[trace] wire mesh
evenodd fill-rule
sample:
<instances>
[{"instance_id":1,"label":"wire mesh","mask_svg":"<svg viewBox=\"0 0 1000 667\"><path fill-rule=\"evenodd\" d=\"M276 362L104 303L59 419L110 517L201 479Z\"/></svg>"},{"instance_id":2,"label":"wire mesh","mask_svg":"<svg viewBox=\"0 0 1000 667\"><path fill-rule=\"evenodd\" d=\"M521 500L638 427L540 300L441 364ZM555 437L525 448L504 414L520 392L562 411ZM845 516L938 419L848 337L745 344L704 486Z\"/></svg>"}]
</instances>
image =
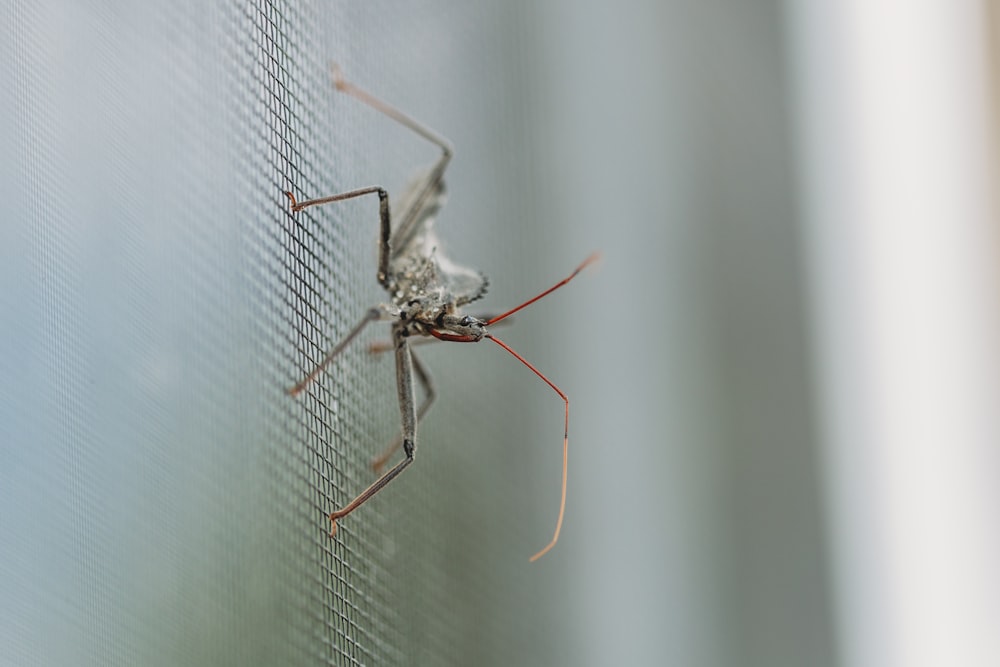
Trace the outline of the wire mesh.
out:
<instances>
[{"instance_id":1,"label":"wire mesh","mask_svg":"<svg viewBox=\"0 0 1000 667\"><path fill-rule=\"evenodd\" d=\"M431 97L425 111L446 110L454 97L441 99L439 74L409 81L389 69L408 56L386 54L386 43L417 45L442 25L445 5L431 2L400 11L303 2L123 7L55 2L15 4L8 9L4 55L13 79L4 101L13 119L1 137L17 158L5 187L4 219L17 220L11 254L18 276L7 296L11 343L25 361L5 370L2 480L4 553L0 593L0 661L15 664L521 664L545 628L544 589L524 576L528 557L547 535L548 519L524 521L536 481L516 458L534 444L509 444L511 416L529 425L533 408L504 388L519 371L493 371L490 353L475 367L492 378L494 414L482 416L476 375L455 373L473 359L464 351L455 362L433 350L425 360L441 386L439 400L422 431L418 463L329 537L327 514L373 480L369 460L399 429L391 360L368 355L364 345L385 332L371 332L296 399L284 390L303 376L381 295L375 280L376 207L362 200L291 215L283 190L314 197L378 182L397 190L410 170L433 157L433 150L355 102L339 98L330 84L329 61L336 57L353 79L399 104ZM483 38L493 19L517 16L482 5L447 18L460 43ZM481 64L453 60L448 88L483 84ZM510 128L510 101L491 109L488 121ZM455 233L459 249L477 246L475 235ZM440 61L440 42L419 57L428 64ZM513 212L509 207L487 212L484 225ZM494 36L498 50L517 49Z\"/></svg>"},{"instance_id":2,"label":"wire mesh","mask_svg":"<svg viewBox=\"0 0 1000 667\"><path fill-rule=\"evenodd\" d=\"M621 4L474 0L170 3L14 0L0 10L0 516L0 664L435 664L795 664L836 662L817 438L800 238L789 93L785 2L636 1ZM502 336L571 396L569 497L560 546L533 566L526 561L552 531L558 493L563 403L497 346L439 345L420 349L440 393L421 429L418 461L329 538L327 514L373 479L367 462L399 429L391 359L369 356L364 347L384 334L373 327L299 398L285 393L382 295L375 282L376 215L373 202L355 201L290 215L282 190L317 196L378 183L394 191L435 155L431 146L330 87L328 60L337 60L351 79L446 135L457 147L439 230L453 257L492 278L486 309L509 307L558 279L595 248L606 253L601 271L525 312Z\"/></svg>"}]
</instances>

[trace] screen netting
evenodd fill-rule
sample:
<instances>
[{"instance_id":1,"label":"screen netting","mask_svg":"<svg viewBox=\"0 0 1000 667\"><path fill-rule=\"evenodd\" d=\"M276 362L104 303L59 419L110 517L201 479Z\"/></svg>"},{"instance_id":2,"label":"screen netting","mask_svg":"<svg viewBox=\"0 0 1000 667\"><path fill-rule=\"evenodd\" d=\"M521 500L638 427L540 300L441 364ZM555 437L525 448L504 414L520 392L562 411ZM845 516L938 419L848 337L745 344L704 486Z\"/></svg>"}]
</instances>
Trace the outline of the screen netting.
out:
<instances>
[{"instance_id":1,"label":"screen netting","mask_svg":"<svg viewBox=\"0 0 1000 667\"><path fill-rule=\"evenodd\" d=\"M110 3L99 0L13 0L0 9L0 568L0 665L558 664L828 665L837 663L816 399L813 393L807 287L788 77L805 65L787 51L785 6L780 0L593 3L476 0ZM365 351L388 327L372 326L301 396L286 392L384 295L376 281L377 206L362 199L291 214L283 190L310 198L380 183L396 195L414 171L435 159L436 148L332 87L329 61L337 61L351 80L437 130L457 146L438 230L452 257L492 278L483 312L512 306L559 280L593 250L604 251L604 262L497 333L562 387L572 400L567 520L557 549L535 564L526 561L550 537L558 505L563 403L548 387L495 345L434 344L419 350L438 388L438 399L420 429L417 463L328 537L328 515L373 480L368 461L400 430L392 359Z\"/></svg>"},{"instance_id":2,"label":"screen netting","mask_svg":"<svg viewBox=\"0 0 1000 667\"><path fill-rule=\"evenodd\" d=\"M0 657L17 665L86 664L520 664L546 661L549 603L559 584L556 569L542 583L528 572L527 557L548 540L557 505L558 440L540 460L528 435L539 411L549 416L543 433L558 436L559 406L509 388L529 381L518 367L481 346L427 350L423 358L437 382L440 397L421 429L418 459L407 473L328 535L327 514L372 482L369 460L399 429L391 358L374 358L365 347L388 332L384 325L372 329L297 399L286 393L382 295L375 280L377 206L364 199L291 215L282 190L315 197L378 183L397 193L411 171L436 157L433 147L331 87L329 62L336 59L351 79L430 124L457 143L458 156L448 174L453 198L442 217L441 232L456 255L494 275L493 303L503 305L557 275L520 267L499 286L495 273L516 253L523 267L534 251L519 235L533 196L530 165L519 164L518 149L531 135L521 130L518 71L530 66L531 35L515 5L428 3L237 2L112 5L101 2L15 2L4 10L5 109L4 172L5 318L10 324L3 414L3 539L8 576L3 577Z\"/></svg>"}]
</instances>

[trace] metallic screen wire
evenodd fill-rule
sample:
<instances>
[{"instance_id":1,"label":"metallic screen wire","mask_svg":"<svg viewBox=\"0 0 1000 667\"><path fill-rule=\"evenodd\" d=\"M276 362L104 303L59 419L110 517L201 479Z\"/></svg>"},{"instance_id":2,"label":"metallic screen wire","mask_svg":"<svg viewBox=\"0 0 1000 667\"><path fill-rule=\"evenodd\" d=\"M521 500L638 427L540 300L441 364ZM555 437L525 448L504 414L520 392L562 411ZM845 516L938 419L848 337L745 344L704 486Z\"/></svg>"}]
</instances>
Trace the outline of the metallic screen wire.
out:
<instances>
[{"instance_id":1,"label":"metallic screen wire","mask_svg":"<svg viewBox=\"0 0 1000 667\"><path fill-rule=\"evenodd\" d=\"M444 211L441 234L489 271L506 263L480 248L501 236L521 254L511 217L526 221L530 190L507 206L478 212L477 203L519 186L500 173L517 155L517 103L487 66L515 56L519 47L498 24L517 25L517 10L426 2L401 10L385 4L261 2L121 8L98 3L17 3L6 9L4 62L12 63L4 103L13 121L3 131L3 147L17 156L3 186L13 246L9 304L11 342L25 353L5 399L3 494L26 505L3 509L6 559L17 576L3 577L2 662L21 665L84 664L343 664L519 664L544 632L547 589L524 575L528 556L548 539L556 492L534 468L559 464L555 439L550 456L529 466L517 459L537 447L525 439L538 408L505 388L527 378L490 348L422 354L438 383L439 399L422 430L417 463L399 480L344 522L331 540L326 515L372 481L369 460L399 429L391 358L373 359L364 346L386 332L375 326L298 399L285 394L382 294L375 281L377 209L369 200L290 214L282 190L315 197L379 182L398 192L409 172L434 158L434 149L331 88L328 62L336 58L352 78L454 138L488 128L486 143L460 147L451 189L474 187ZM532 271L519 271L497 294L506 299L540 283ZM455 108L468 86L491 86L482 109ZM544 487L552 509L534 517L532 496ZM479 59L461 58L462 48L475 41ZM472 167L484 151L495 151L486 165ZM476 396L488 376L491 400Z\"/></svg>"},{"instance_id":2,"label":"metallic screen wire","mask_svg":"<svg viewBox=\"0 0 1000 667\"><path fill-rule=\"evenodd\" d=\"M785 4L779 0L594 3L469 0L110 3L94 0L11 0L0 9L0 527L0 665L502 665L603 664L763 665L836 664L828 568L806 310L787 77ZM492 278L484 310L509 307L555 282L593 250L604 250L605 262L496 333L560 385L572 401L567 519L557 548L534 565L526 561L550 537L557 508L563 404L551 390L495 345L434 344L418 351L437 384L438 399L420 428L417 462L329 536L328 514L373 481L369 461L400 429L392 360L365 352L387 329L373 326L298 398L286 393L384 294L375 282L377 217L375 202L354 200L290 215L283 190L318 197L378 183L396 194L413 171L436 158L434 147L330 86L332 59L356 83L441 132L457 149L447 174L449 200L437 227L452 256Z\"/></svg>"}]
</instances>

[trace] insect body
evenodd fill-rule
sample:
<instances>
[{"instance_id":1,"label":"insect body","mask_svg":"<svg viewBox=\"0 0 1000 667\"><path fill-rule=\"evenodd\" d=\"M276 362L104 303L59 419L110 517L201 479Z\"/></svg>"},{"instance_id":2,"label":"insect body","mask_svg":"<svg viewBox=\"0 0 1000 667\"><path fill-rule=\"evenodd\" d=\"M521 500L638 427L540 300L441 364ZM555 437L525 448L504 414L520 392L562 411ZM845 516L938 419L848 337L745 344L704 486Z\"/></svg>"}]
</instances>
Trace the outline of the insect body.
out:
<instances>
[{"instance_id":1,"label":"insect body","mask_svg":"<svg viewBox=\"0 0 1000 667\"><path fill-rule=\"evenodd\" d=\"M428 169L417 174L399 202L392 207L399 213L391 216L388 193L383 187L373 186L326 197L299 202L291 192L286 192L293 213L315 206L376 194L379 201L380 237L378 281L390 295L390 303L373 306L360 321L303 380L288 390L294 396L303 390L373 321L392 322L392 349L395 355L398 399L401 413L401 435L372 463L377 473L401 446L405 456L347 505L330 513L331 535L336 532L337 520L348 515L390 483L415 459L417 425L434 400L435 392L429 375L413 351L413 339L465 342L491 340L511 354L559 394L565 403L565 419L561 501L556 527L551 541L530 559L535 561L556 545L563 520L566 496L569 406L568 398L559 388L509 346L493 336L488 328L569 282L598 256L593 254L562 281L528 301L497 316L478 317L462 314L462 307L483 297L489 281L481 273L454 263L445 255L434 231L435 218L445 199L443 174L453 152L450 144L436 133L345 80L338 67L334 66L335 88L358 99L437 145L442 150L439 159ZM414 399L414 375L424 388L424 399L418 408Z\"/></svg>"}]
</instances>

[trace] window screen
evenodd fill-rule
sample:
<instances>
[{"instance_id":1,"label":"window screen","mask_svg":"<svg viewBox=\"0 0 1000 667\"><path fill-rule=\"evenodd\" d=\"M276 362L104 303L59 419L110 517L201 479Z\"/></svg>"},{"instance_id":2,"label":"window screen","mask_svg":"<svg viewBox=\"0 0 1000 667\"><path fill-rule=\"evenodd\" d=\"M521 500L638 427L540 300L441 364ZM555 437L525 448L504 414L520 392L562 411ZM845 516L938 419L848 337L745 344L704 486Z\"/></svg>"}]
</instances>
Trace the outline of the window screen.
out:
<instances>
[{"instance_id":1,"label":"window screen","mask_svg":"<svg viewBox=\"0 0 1000 667\"><path fill-rule=\"evenodd\" d=\"M823 484L810 348L808 266L801 254L796 127L788 79L803 63L787 60L786 3L634 0L622 3L330 0L318 2L110 3L93 0L14 0L4 5L0 27L0 550L0 665L511 665L594 664L770 665L836 663ZM437 130L456 145L438 230L452 257L492 278L482 312L513 306L556 282L593 250L603 250L604 262L497 333L565 390L572 402L567 520L558 547L534 565L527 561L551 536L558 507L564 405L551 390L496 345L433 344L418 349L437 386L438 400L421 426L416 463L329 536L329 516L374 479L368 463L400 430L392 360L366 352L388 329L373 326L299 397L286 393L384 295L376 283L377 206L359 199L291 215L283 190L311 198L378 184L397 194L413 172L436 158L433 146L330 86L333 59L351 80Z\"/></svg>"},{"instance_id":2,"label":"window screen","mask_svg":"<svg viewBox=\"0 0 1000 667\"><path fill-rule=\"evenodd\" d=\"M352 80L430 124L454 141L459 152L447 176L453 197L439 225L455 256L494 275L492 303L504 307L556 275L530 268L537 255L520 237L534 196L530 165L518 164L523 141L518 70L530 66L531 32L514 4L249 2L113 5L100 2L23 2L4 9L4 79L3 176L3 320L10 353L3 354L0 489L4 573L0 580L0 662L23 665L521 664L547 661L544 647L552 645L549 601L560 589L560 571L526 561L551 535L558 499L560 404L544 392L513 390L531 382L525 370L484 346L440 346L420 351L437 384L439 399L423 424L416 464L329 536L328 514L373 481L369 461L399 430L392 360L365 351L388 330L375 325L297 399L286 393L382 296L375 279L377 206L364 199L291 215L282 190L315 197L378 183L397 193L412 170L435 159L433 147L331 87L329 62L336 59ZM552 437L551 451L537 457L539 432Z\"/></svg>"}]
</instances>

